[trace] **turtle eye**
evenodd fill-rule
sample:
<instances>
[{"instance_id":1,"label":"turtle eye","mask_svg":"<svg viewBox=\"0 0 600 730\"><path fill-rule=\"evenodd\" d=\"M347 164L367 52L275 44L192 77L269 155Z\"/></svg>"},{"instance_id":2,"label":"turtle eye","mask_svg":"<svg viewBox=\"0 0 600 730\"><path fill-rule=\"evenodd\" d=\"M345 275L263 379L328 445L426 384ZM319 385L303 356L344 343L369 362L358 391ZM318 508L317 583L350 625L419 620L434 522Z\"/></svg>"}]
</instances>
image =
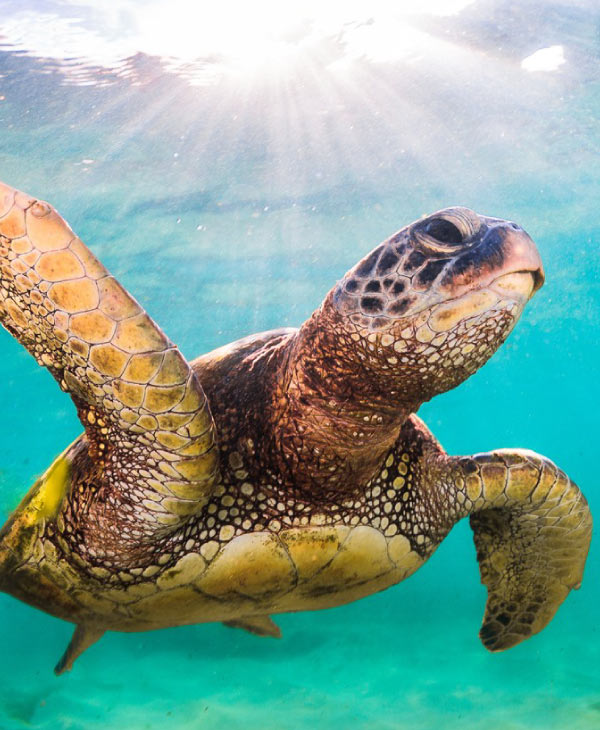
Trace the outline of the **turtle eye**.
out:
<instances>
[{"instance_id":1,"label":"turtle eye","mask_svg":"<svg viewBox=\"0 0 600 730\"><path fill-rule=\"evenodd\" d=\"M441 218L435 218L428 222L424 230L426 234L440 243L459 245L463 242L463 236L458 227L448 220Z\"/></svg>"},{"instance_id":2,"label":"turtle eye","mask_svg":"<svg viewBox=\"0 0 600 730\"><path fill-rule=\"evenodd\" d=\"M479 216L469 209L460 207L453 207L444 209L418 222L412 229L416 245L427 255L456 255L458 249L472 245L477 241L476 237L481 227L481 222Z\"/></svg>"}]
</instances>

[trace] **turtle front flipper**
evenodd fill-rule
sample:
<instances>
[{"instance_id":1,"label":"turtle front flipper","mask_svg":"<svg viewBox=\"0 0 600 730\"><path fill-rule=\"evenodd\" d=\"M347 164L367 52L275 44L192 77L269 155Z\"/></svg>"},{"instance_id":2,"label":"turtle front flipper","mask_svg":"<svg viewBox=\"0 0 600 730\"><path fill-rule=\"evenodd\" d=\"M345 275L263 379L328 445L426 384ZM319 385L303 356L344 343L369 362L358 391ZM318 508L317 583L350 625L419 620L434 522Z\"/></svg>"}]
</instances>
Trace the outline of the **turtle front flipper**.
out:
<instances>
[{"instance_id":1,"label":"turtle front flipper","mask_svg":"<svg viewBox=\"0 0 600 730\"><path fill-rule=\"evenodd\" d=\"M218 467L214 424L202 386L184 358L148 315L82 243L52 207L0 183L0 323L24 345L72 397L86 431L91 459L98 467L103 514L114 507L122 520L135 521L137 530L149 535L176 527L185 518L201 509L212 492Z\"/></svg>"},{"instance_id":2,"label":"turtle front flipper","mask_svg":"<svg viewBox=\"0 0 600 730\"><path fill-rule=\"evenodd\" d=\"M523 450L501 450L456 460L462 474L455 482L459 498L470 515L482 581L488 588L488 599L480 636L484 645L492 652L507 649L544 629L570 591L580 585L591 538L592 518L585 498L576 485L550 461L532 452Z\"/></svg>"}]
</instances>

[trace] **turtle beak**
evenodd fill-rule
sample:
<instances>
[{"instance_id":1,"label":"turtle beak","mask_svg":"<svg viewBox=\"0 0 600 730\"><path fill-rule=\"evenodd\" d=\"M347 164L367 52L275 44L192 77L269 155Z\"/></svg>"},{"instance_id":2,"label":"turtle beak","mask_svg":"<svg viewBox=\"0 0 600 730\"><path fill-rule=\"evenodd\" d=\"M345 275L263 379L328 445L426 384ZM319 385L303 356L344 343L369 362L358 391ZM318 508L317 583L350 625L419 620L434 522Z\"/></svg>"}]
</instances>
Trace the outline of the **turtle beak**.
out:
<instances>
[{"instance_id":1,"label":"turtle beak","mask_svg":"<svg viewBox=\"0 0 600 730\"><path fill-rule=\"evenodd\" d=\"M540 289L545 280L545 276L542 262L536 245L526 232L515 224L509 224L510 228L505 239L505 248L509 257L509 265L519 272L526 272L531 275L533 282L533 287L529 295L529 299Z\"/></svg>"},{"instance_id":2,"label":"turtle beak","mask_svg":"<svg viewBox=\"0 0 600 730\"><path fill-rule=\"evenodd\" d=\"M504 222L500 225L495 227L497 236L499 233L502 240L501 249L503 258L502 273L494 280L494 287L521 292L526 299L530 299L541 287L545 280L543 265L536 245L526 232L517 224Z\"/></svg>"},{"instance_id":3,"label":"turtle beak","mask_svg":"<svg viewBox=\"0 0 600 730\"><path fill-rule=\"evenodd\" d=\"M543 268L540 264L540 268L533 273L534 279L534 286L533 290L532 295L542 287L545 281L545 273Z\"/></svg>"}]
</instances>

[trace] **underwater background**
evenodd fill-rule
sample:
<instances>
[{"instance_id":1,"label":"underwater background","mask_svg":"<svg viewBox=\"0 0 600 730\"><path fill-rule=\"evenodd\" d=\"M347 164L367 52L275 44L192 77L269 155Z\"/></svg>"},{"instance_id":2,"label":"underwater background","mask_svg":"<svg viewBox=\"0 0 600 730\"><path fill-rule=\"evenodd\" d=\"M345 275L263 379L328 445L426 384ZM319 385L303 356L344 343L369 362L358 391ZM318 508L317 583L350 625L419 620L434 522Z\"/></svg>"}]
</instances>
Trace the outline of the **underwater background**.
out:
<instances>
[{"instance_id":1,"label":"underwater background","mask_svg":"<svg viewBox=\"0 0 600 730\"><path fill-rule=\"evenodd\" d=\"M450 453L469 453L501 447L527 447L549 456L579 484L600 520L598 449L600 273L600 7L597 2L463 0L392 3L304 3L295 11L287 3L204 3L128 0L109 4L91 0L2 0L0 18L0 180L53 203L87 244L190 358L252 332L302 323L346 270L381 240L423 214L455 204L519 222L538 244L548 278L508 340L489 363L461 387L424 405L420 413ZM1 594L0 599L0 730L122 728L179 730L349 728L425 730L599 729L600 723L599 551L593 540L582 588L570 595L547 630L506 653L488 654L477 637L485 602L469 525L459 523L429 562L405 583L354 604L327 611L279 616L284 638L277 642L212 624L141 634L108 634L59 679L51 671L71 636L72 627ZM0 331L0 513L4 519L37 477L81 430L71 401L15 340Z\"/></svg>"}]
</instances>

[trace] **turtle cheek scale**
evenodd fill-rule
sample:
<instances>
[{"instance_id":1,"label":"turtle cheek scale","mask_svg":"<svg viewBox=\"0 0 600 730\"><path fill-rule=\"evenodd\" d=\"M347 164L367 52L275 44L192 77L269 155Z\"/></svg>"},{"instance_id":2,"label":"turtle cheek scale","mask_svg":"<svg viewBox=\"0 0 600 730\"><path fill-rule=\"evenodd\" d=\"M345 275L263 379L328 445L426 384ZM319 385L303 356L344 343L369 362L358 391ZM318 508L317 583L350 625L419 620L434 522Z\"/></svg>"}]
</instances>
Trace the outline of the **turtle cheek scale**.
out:
<instances>
[{"instance_id":1,"label":"turtle cheek scale","mask_svg":"<svg viewBox=\"0 0 600 730\"><path fill-rule=\"evenodd\" d=\"M446 302L423 311L414 317L401 318L386 328L373 331L348 323L348 329L363 370L371 372L388 394L390 401L418 404L455 387L465 380L484 364L504 341L518 320L526 301L507 298L489 288L468 294L457 300Z\"/></svg>"}]
</instances>

